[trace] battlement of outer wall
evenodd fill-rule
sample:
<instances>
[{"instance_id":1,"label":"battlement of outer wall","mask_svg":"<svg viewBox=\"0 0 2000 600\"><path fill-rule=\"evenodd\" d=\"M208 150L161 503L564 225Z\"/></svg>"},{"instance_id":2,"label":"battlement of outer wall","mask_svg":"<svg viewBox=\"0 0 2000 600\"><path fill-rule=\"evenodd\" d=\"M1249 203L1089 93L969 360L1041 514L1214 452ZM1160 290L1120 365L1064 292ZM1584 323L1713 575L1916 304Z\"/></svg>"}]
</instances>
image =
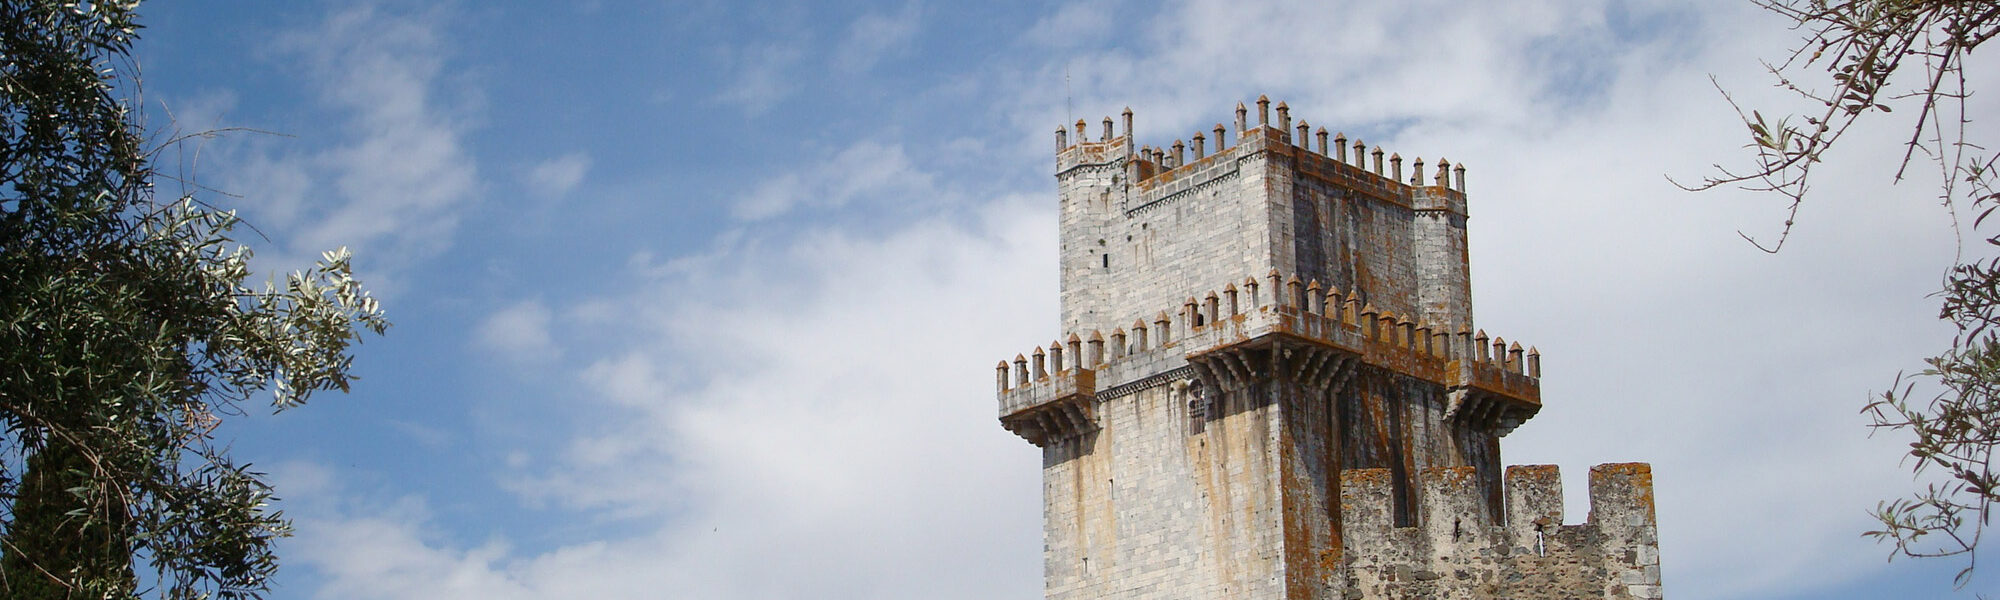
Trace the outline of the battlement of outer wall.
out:
<instances>
[{"instance_id":1,"label":"battlement of outer wall","mask_svg":"<svg viewBox=\"0 0 2000 600\"><path fill-rule=\"evenodd\" d=\"M1009 430L1039 446L1096 429L1095 400L1203 374L1211 386L1221 379L1249 379L1266 370L1322 389L1336 388L1362 364L1432 382L1456 393L1448 417L1491 423L1502 435L1540 410L1540 352L1478 331L1448 331L1362 303L1360 297L1272 271L1262 278L1248 277L1202 296L1191 296L1171 312L1164 310L1107 334L1095 329L1086 337L1073 333L995 367L1001 421ZM1275 345L1295 348L1263 363L1230 357L1226 350Z\"/></svg>"},{"instance_id":2,"label":"battlement of outer wall","mask_svg":"<svg viewBox=\"0 0 2000 600\"><path fill-rule=\"evenodd\" d=\"M1641 462L1593 466L1589 478L1590 512L1585 524L1563 525L1563 497L1559 470L1553 465L1511 466L1504 471L1504 514L1493 514L1473 467L1426 468L1419 477L1423 489L1416 527L1395 527L1392 474L1386 469L1352 469L1341 473L1341 542L1348 598L1510 598L1524 600L1566 598L1661 598L1658 547L1650 466Z\"/></svg>"}]
</instances>

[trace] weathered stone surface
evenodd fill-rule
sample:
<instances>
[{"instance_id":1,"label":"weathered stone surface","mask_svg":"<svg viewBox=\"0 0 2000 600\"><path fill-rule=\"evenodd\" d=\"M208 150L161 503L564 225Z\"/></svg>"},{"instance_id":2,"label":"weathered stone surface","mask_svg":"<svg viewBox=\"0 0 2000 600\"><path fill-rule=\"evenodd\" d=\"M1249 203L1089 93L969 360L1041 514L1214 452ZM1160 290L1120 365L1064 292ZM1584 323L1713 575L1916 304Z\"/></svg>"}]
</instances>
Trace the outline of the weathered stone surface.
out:
<instances>
[{"instance_id":1,"label":"weathered stone surface","mask_svg":"<svg viewBox=\"0 0 2000 600\"><path fill-rule=\"evenodd\" d=\"M1269 102L1261 99L1255 128L1240 105L1233 146L1221 125L1192 152L1134 148L1129 110L1120 136L1108 117L1098 142L1058 135L1057 175L1061 207L1063 331L1047 349L996 365L1001 425L1044 450L1045 590L1049 599L1152 598L1658 598L1660 585L1649 469L1643 464L1602 465L1592 470L1590 519L1583 525L1564 525L1560 478L1553 466L1500 468L1499 439L1541 409L1539 352L1473 332L1462 167L1455 187L1444 160L1430 176L1419 158L1405 180L1400 159L1356 141L1350 162L1344 135L1314 150L1282 126L1267 126Z\"/></svg>"}]
</instances>

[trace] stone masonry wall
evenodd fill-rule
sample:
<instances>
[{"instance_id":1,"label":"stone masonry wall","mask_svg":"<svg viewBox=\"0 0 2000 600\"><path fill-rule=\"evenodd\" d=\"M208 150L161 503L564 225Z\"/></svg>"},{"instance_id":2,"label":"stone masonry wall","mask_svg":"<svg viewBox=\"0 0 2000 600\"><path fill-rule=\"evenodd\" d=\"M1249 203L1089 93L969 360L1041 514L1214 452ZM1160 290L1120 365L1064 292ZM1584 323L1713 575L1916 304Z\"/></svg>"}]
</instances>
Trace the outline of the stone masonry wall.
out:
<instances>
[{"instance_id":1,"label":"stone masonry wall","mask_svg":"<svg viewBox=\"0 0 2000 600\"><path fill-rule=\"evenodd\" d=\"M1131 324L1116 320L1181 300L1175 294L1219 287L1241 274L1278 270L1346 292L1356 292L1378 308L1458 329L1472 326L1464 237L1465 195L1443 178L1426 187L1419 177L1401 181L1401 158L1393 157L1389 173L1363 164L1346 162L1346 147L1330 157L1323 135L1319 152L1311 148L1306 135L1292 136L1281 103L1278 128L1263 120L1251 128L1239 112L1236 144L1223 147L1227 132L1218 125L1215 152L1194 158L1134 147L1128 111L1125 134L1114 137L1109 118L1099 142L1084 142L1081 121L1076 145L1064 144L1058 154L1058 189L1060 200L1063 327L1071 331L1108 330Z\"/></svg>"},{"instance_id":2,"label":"stone masonry wall","mask_svg":"<svg viewBox=\"0 0 2000 600\"><path fill-rule=\"evenodd\" d=\"M1100 401L1101 430L1045 448L1045 595L1052 600L1186 598L1281 598L1274 575L1280 569L1279 494L1271 476L1274 470L1269 410L1242 411L1205 426L1199 434L1190 430L1187 387L1178 380Z\"/></svg>"},{"instance_id":3,"label":"stone masonry wall","mask_svg":"<svg viewBox=\"0 0 2000 600\"><path fill-rule=\"evenodd\" d=\"M1556 466L1509 466L1506 475L1506 503L1503 513L1490 511L1469 468L1426 469L1421 480L1427 492L1418 527L1395 527L1389 512L1391 479L1385 470L1350 470L1341 475L1346 570L1343 599L1504 598L1522 600L1583 598L1660 599L1659 561L1650 469L1643 463L1601 464L1590 471L1591 512L1583 525L1563 525L1561 482Z\"/></svg>"}]
</instances>

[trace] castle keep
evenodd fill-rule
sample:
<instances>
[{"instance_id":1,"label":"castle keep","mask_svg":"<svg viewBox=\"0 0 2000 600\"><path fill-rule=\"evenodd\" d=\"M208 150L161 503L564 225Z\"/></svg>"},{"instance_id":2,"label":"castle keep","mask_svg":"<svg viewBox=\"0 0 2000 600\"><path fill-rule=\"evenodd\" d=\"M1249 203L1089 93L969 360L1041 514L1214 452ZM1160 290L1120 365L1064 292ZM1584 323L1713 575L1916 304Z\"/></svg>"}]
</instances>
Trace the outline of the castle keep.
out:
<instances>
[{"instance_id":1,"label":"castle keep","mask_svg":"<svg viewBox=\"0 0 2000 600\"><path fill-rule=\"evenodd\" d=\"M1472 315L1466 229L1465 168L1402 157L1291 118L1287 105L1258 98L1254 126L1239 103L1233 129L1220 125L1166 148L1135 147L1130 110L1119 125L1107 117L1095 142L1082 121L1056 132L1061 239L1062 333L1048 345L996 366L1001 425L1042 449L1046 596L1051 599L1659 598L1660 584L1649 466L1637 463L1600 465L1590 470L1590 513L1582 525L1564 525L1560 478L1554 466L1502 467L1498 440L1540 410L1541 355L1476 329Z\"/></svg>"}]
</instances>

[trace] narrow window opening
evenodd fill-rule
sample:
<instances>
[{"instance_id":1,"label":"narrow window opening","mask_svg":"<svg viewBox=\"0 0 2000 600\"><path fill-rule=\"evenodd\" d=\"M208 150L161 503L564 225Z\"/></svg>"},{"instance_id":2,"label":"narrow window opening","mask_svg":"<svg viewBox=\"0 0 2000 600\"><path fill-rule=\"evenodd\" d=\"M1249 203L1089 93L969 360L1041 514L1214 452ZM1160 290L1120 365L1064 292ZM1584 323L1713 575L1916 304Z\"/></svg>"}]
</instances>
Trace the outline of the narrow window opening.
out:
<instances>
[{"instance_id":1,"label":"narrow window opening","mask_svg":"<svg viewBox=\"0 0 2000 600\"><path fill-rule=\"evenodd\" d=\"M1455 542L1460 540L1461 536L1461 529L1462 521L1459 519L1454 519L1453 530L1453 541Z\"/></svg>"},{"instance_id":2,"label":"narrow window opening","mask_svg":"<svg viewBox=\"0 0 2000 600\"><path fill-rule=\"evenodd\" d=\"M1538 525L1535 534L1535 548L1537 556L1546 556L1545 539L1542 527Z\"/></svg>"},{"instance_id":3,"label":"narrow window opening","mask_svg":"<svg viewBox=\"0 0 2000 600\"><path fill-rule=\"evenodd\" d=\"M1102 261L1102 267L1109 269L1109 257L1108 253L1101 255Z\"/></svg>"}]
</instances>

